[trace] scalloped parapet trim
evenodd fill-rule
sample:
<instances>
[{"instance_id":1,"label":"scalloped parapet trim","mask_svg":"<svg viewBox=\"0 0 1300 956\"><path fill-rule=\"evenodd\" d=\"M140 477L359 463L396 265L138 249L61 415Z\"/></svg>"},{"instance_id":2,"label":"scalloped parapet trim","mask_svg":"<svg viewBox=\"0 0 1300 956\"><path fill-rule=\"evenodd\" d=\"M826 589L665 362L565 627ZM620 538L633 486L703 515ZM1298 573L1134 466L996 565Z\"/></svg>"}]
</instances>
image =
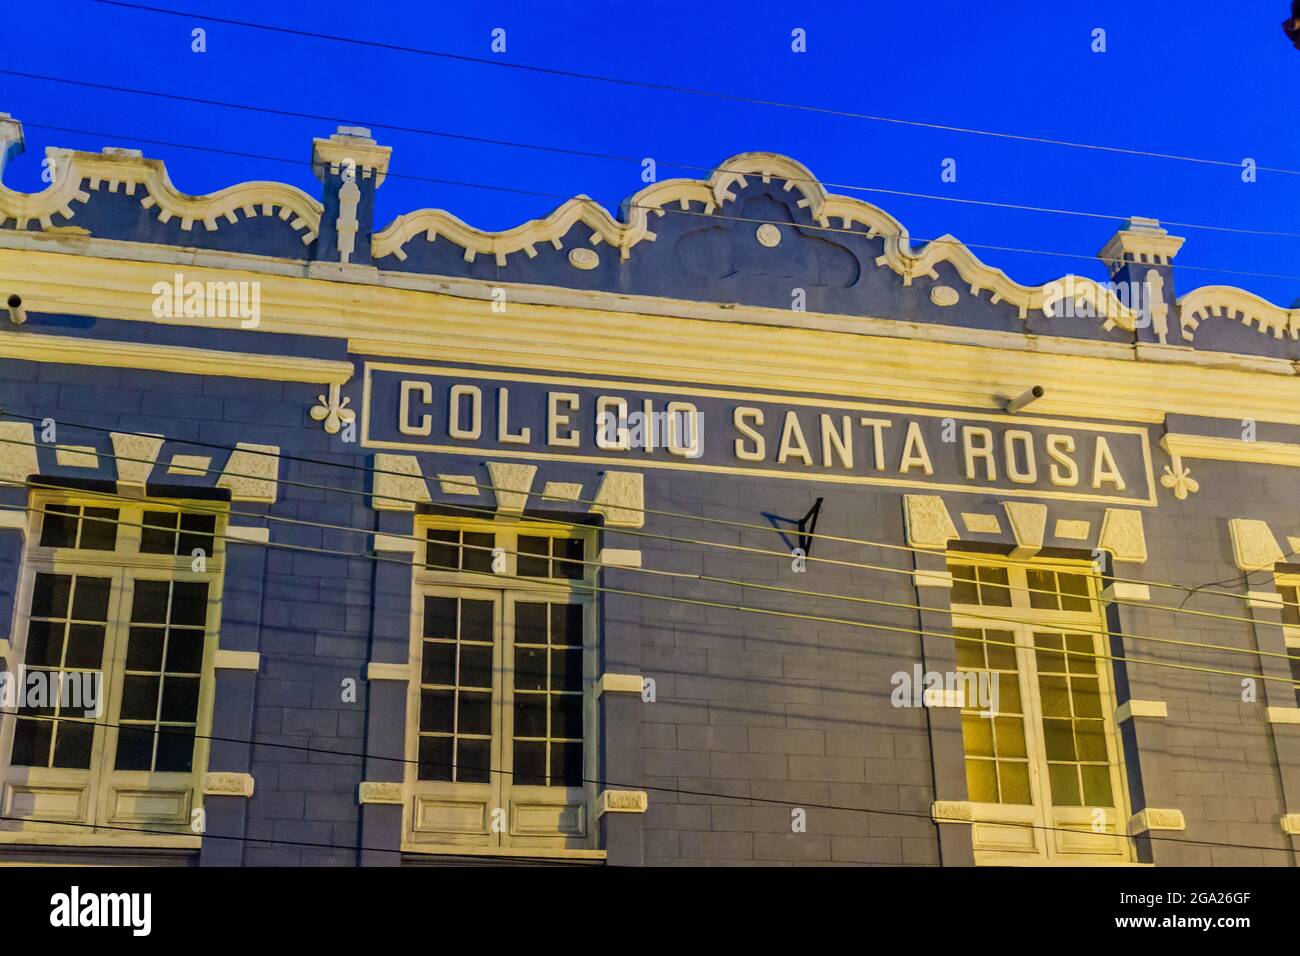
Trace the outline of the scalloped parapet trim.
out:
<instances>
[{"instance_id":1,"label":"scalloped parapet trim","mask_svg":"<svg viewBox=\"0 0 1300 956\"><path fill-rule=\"evenodd\" d=\"M1225 286L1206 286L1197 289L1178 299L1179 316L1183 335L1189 341L1193 340L1196 330L1201 322L1209 318L1226 318L1238 321L1262 334L1268 334L1278 339L1287 337L1293 340L1300 339L1300 309L1286 309L1271 303L1243 289Z\"/></svg>"},{"instance_id":2,"label":"scalloped parapet trim","mask_svg":"<svg viewBox=\"0 0 1300 956\"><path fill-rule=\"evenodd\" d=\"M782 179L786 191L797 191L801 197L796 204L821 226L848 229L863 227L868 238L884 237L884 251L875 264L893 269L909 285L918 275L938 279L937 264L950 262L975 295L988 290L994 304L1004 301L1016 306L1022 319L1065 298L1088 302L1113 325L1132 331L1138 315L1120 301L1111 289L1091 279L1073 276L1040 286L1024 286L1013 281L1001 270L983 263L964 245L949 234L915 251L904 225L881 209L857 198L829 193L803 164L776 153L752 152L733 156L718 167L707 180L673 179L651 184L622 203L623 222L585 195L567 201L547 216L504 231L492 232L476 229L445 210L423 209L399 216L372 238L372 259L377 262L390 255L405 261L405 244L422 233L430 243L440 235L461 248L468 262L480 255L493 255L498 266L506 267L509 254L520 252L535 258L538 245L550 243L557 251L564 248L563 238L577 222L592 229L587 241L593 247L605 242L627 260L634 245L657 238L650 228L651 216L662 217L671 204L686 210L699 203L706 215L736 198L752 176L766 182Z\"/></svg>"},{"instance_id":3,"label":"scalloped parapet trim","mask_svg":"<svg viewBox=\"0 0 1300 956\"><path fill-rule=\"evenodd\" d=\"M188 231L201 222L208 231L217 231L222 222L237 224L240 214L247 218L273 214L301 233L302 242L307 246L318 236L323 208L317 200L292 185L269 182L244 182L207 195L186 195L175 188L162 161L143 158L133 151L108 151L97 154L50 147L45 152L56 177L48 188L38 193L19 193L0 184L0 226L12 220L18 230L25 230L33 220L43 229L53 228L52 216L59 214L70 220L75 216L74 203L84 204L90 200L90 192L105 189L134 197L142 186L141 206L155 212L162 224L178 218L182 229Z\"/></svg>"}]
</instances>

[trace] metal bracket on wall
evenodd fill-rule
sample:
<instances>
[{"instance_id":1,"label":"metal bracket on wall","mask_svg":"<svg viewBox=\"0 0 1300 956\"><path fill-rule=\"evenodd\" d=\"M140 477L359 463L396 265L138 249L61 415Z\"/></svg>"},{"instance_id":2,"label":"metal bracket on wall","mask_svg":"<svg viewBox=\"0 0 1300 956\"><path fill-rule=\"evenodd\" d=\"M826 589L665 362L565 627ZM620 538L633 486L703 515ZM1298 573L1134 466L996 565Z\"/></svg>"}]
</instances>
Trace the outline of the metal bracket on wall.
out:
<instances>
[{"instance_id":1,"label":"metal bracket on wall","mask_svg":"<svg viewBox=\"0 0 1300 956\"><path fill-rule=\"evenodd\" d=\"M805 556L810 554L811 546L822 504L824 499L819 497L804 517L798 520L799 538L799 547Z\"/></svg>"}]
</instances>

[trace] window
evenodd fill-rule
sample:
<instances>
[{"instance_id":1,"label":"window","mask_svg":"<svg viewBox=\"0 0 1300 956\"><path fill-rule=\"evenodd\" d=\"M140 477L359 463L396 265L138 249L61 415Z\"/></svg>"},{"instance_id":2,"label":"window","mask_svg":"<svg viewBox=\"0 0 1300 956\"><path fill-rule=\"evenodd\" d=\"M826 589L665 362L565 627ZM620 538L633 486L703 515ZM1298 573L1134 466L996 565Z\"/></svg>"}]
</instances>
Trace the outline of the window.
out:
<instances>
[{"instance_id":1,"label":"window","mask_svg":"<svg viewBox=\"0 0 1300 956\"><path fill-rule=\"evenodd\" d=\"M118 503L87 495L35 495L13 655L20 667L0 730L0 797L9 815L29 822L0 821L0 831L10 840L23 833L77 821L88 828L56 827L85 842L157 843L157 833L135 838L131 827L189 834L190 813L200 800L196 777L206 764L208 728L223 548L219 535L221 520L211 504Z\"/></svg>"},{"instance_id":2,"label":"window","mask_svg":"<svg viewBox=\"0 0 1300 956\"><path fill-rule=\"evenodd\" d=\"M949 569L953 576L952 608L958 670L967 675L961 713L968 799L974 806L977 861L995 863L1033 862L1042 860L1120 862L1128 859L1120 748L1114 721L1114 697L1109 674L1104 623L1094 574L1084 562L1036 562L1016 565L1006 559L949 554Z\"/></svg>"},{"instance_id":3,"label":"window","mask_svg":"<svg viewBox=\"0 0 1300 956\"><path fill-rule=\"evenodd\" d=\"M1282 599L1281 617L1283 626L1287 651L1292 658L1289 663L1294 682L1297 706L1300 706L1300 576L1292 575L1277 575L1276 580L1276 588Z\"/></svg>"},{"instance_id":4,"label":"window","mask_svg":"<svg viewBox=\"0 0 1300 956\"><path fill-rule=\"evenodd\" d=\"M418 677L411 688L406 845L410 849L435 849L442 845L568 849L591 849L594 845L592 806L595 771L592 673L595 666L592 594L582 586L595 578L585 559L594 540L593 533L539 522L480 521L433 518L424 526L425 556L415 572L412 667Z\"/></svg>"}]
</instances>

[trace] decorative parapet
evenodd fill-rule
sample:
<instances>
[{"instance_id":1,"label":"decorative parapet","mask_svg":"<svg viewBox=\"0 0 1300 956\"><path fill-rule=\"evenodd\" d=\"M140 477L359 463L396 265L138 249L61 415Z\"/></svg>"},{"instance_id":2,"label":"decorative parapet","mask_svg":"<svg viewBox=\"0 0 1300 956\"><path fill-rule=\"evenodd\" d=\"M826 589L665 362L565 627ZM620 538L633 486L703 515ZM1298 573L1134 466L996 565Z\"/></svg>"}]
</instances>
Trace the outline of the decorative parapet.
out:
<instances>
[{"instance_id":1,"label":"decorative parapet","mask_svg":"<svg viewBox=\"0 0 1300 956\"><path fill-rule=\"evenodd\" d=\"M1243 289L1225 286L1206 286L1197 289L1178 299L1179 317L1184 337L1191 342L1200 323L1209 318L1224 318L1237 321L1262 333L1277 338L1300 339L1300 308L1286 309L1271 303Z\"/></svg>"},{"instance_id":2,"label":"decorative parapet","mask_svg":"<svg viewBox=\"0 0 1300 956\"><path fill-rule=\"evenodd\" d=\"M51 230L55 214L74 220L77 206L90 201L90 193L101 189L130 196L140 195L140 206L155 211L157 219L163 223L178 219L182 230L189 231L199 222L211 233L224 224L261 216L275 216L300 232L304 246L316 240L323 206L308 194L288 184L259 181L241 183L207 195L188 195L175 188L162 160L145 159L138 151L109 148L98 154L51 147L46 150L46 158L53 172L53 180L45 190L32 194L15 192L0 184L0 225L12 220L18 230L26 230L32 222Z\"/></svg>"}]
</instances>

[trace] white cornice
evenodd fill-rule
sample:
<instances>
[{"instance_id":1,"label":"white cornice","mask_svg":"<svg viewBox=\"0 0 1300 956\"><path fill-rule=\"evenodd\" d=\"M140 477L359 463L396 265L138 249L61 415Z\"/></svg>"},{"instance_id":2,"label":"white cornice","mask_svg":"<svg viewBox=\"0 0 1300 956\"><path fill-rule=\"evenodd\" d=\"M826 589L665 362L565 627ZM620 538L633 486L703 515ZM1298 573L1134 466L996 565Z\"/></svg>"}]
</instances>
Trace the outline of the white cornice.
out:
<instances>
[{"instance_id":1,"label":"white cornice","mask_svg":"<svg viewBox=\"0 0 1300 956\"><path fill-rule=\"evenodd\" d=\"M1035 408L1049 415L1160 422L1166 412L1300 424L1297 384L1291 375L1261 374L1254 357L1242 357L1242 367L1221 367L1229 358L1168 350L1160 363L1138 361L1132 346L850 317L719 306L520 286L505 315L492 312L486 284L479 283L483 298L468 298L472 282L445 283L462 295L285 275L282 262L273 263L276 272L252 272L238 267L249 258L224 257L225 269L186 266L186 280L256 279L262 285L260 331L347 339L351 353L477 364L785 390L995 409L1033 383L1048 390ZM230 320L152 317L153 283L172 280L175 264L66 255L29 249L0 249L0 288L21 289L30 313L53 312L190 327L230 328Z\"/></svg>"},{"instance_id":2,"label":"white cornice","mask_svg":"<svg viewBox=\"0 0 1300 956\"><path fill-rule=\"evenodd\" d=\"M350 362L225 351L192 347L171 346L38 334L0 334L0 358L25 361L147 370L163 370L177 373L235 377L274 381L319 384L342 384L350 379L354 368Z\"/></svg>"}]
</instances>

